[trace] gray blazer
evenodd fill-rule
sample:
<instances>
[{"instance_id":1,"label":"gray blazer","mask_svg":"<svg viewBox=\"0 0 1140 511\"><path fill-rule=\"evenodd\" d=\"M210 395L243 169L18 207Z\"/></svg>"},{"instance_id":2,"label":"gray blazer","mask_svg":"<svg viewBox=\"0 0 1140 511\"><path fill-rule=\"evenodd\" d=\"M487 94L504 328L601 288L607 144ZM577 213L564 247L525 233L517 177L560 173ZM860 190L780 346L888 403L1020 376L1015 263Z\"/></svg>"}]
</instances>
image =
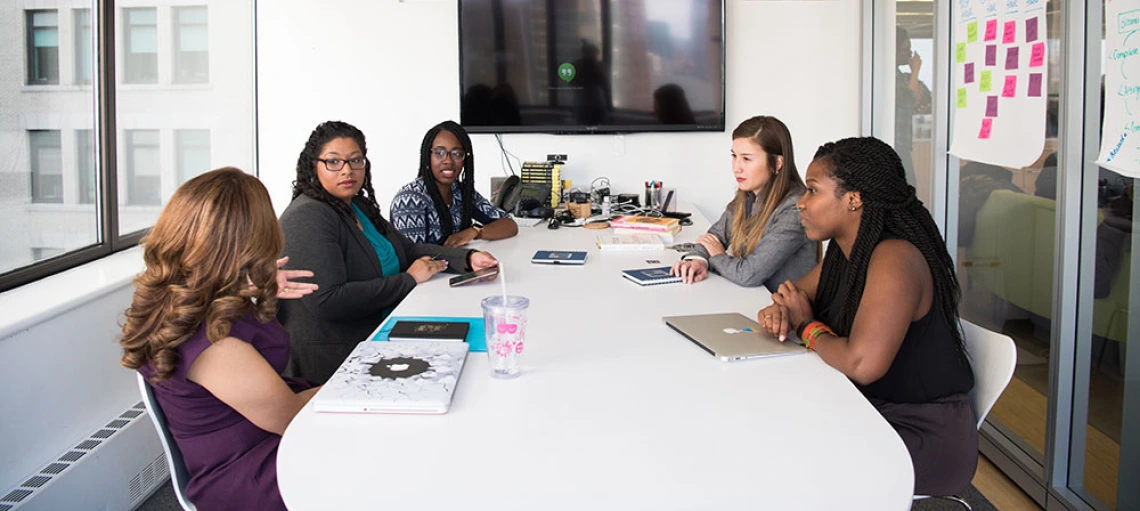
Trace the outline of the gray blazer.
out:
<instances>
[{"instance_id":1,"label":"gray blazer","mask_svg":"<svg viewBox=\"0 0 1140 511\"><path fill-rule=\"evenodd\" d=\"M328 204L303 195L292 201L279 219L285 236L284 256L289 256L288 268L310 270L315 274L311 281L319 285L319 290L300 299L279 301L277 317L290 333L290 355L285 374L324 383L359 342L365 339L417 284L406 270L414 260L425 255L440 256L448 261L449 272L465 271L470 250L412 243L383 218L377 228L391 242L399 261L401 273L384 278L377 254L360 229Z\"/></svg>"},{"instance_id":2,"label":"gray blazer","mask_svg":"<svg viewBox=\"0 0 1140 511\"><path fill-rule=\"evenodd\" d=\"M746 257L732 257L726 253L711 257L703 246L697 244L693 251L685 255L682 259L701 258L708 261L710 270L739 285L753 287L764 284L770 292L775 292L782 283L788 280L795 281L810 271L818 262L817 244L806 238L795 204L805 191L803 187L793 187L768 220L764 233L754 250ZM708 232L716 236L726 248L730 245L732 212L731 204ZM754 201L746 204L746 213L750 216L759 214L762 206L761 197L757 197Z\"/></svg>"}]
</instances>

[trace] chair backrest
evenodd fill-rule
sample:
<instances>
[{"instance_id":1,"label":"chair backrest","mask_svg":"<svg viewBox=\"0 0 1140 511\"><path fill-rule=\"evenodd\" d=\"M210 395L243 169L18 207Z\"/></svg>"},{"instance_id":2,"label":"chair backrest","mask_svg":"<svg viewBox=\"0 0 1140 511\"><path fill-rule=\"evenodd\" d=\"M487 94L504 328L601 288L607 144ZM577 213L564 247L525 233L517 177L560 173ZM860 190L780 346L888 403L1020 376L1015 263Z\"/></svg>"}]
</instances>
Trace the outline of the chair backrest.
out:
<instances>
[{"instance_id":1,"label":"chair backrest","mask_svg":"<svg viewBox=\"0 0 1140 511\"><path fill-rule=\"evenodd\" d=\"M974 374L975 384L970 394L971 404L977 418L977 427L980 428L986 416L1010 381L1014 372L1016 361L1016 349L1013 340L1008 336L985 329L962 319L964 340Z\"/></svg>"},{"instance_id":2,"label":"chair backrest","mask_svg":"<svg viewBox=\"0 0 1140 511\"><path fill-rule=\"evenodd\" d=\"M189 474L180 451L177 445L167 429L165 416L154 395L153 389L150 384L142 374L138 372L137 376L140 392L148 413L157 431L159 439L163 447L170 470L172 486L179 503L185 511L196 511L196 507L184 495L185 488L189 481Z\"/></svg>"}]
</instances>

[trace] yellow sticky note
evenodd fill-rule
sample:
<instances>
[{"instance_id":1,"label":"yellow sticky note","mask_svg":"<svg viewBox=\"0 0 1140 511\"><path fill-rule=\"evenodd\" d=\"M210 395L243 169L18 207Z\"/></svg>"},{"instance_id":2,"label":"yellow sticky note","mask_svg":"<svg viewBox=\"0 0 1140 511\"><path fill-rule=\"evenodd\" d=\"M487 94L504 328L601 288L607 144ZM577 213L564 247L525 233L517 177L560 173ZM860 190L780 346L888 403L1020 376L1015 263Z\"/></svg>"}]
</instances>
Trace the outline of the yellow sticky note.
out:
<instances>
[{"instance_id":1,"label":"yellow sticky note","mask_svg":"<svg viewBox=\"0 0 1140 511\"><path fill-rule=\"evenodd\" d=\"M964 63L966 60L966 43L958 43L956 46L956 63Z\"/></svg>"},{"instance_id":2,"label":"yellow sticky note","mask_svg":"<svg viewBox=\"0 0 1140 511\"><path fill-rule=\"evenodd\" d=\"M967 42L973 42L977 41L978 31L978 25L977 21L974 21L967 24Z\"/></svg>"},{"instance_id":3,"label":"yellow sticky note","mask_svg":"<svg viewBox=\"0 0 1140 511\"><path fill-rule=\"evenodd\" d=\"M992 71L982 71L981 74L979 84L979 92L990 92L992 89Z\"/></svg>"},{"instance_id":4,"label":"yellow sticky note","mask_svg":"<svg viewBox=\"0 0 1140 511\"><path fill-rule=\"evenodd\" d=\"M965 88L957 88L957 108L965 108L967 105L967 92Z\"/></svg>"}]
</instances>

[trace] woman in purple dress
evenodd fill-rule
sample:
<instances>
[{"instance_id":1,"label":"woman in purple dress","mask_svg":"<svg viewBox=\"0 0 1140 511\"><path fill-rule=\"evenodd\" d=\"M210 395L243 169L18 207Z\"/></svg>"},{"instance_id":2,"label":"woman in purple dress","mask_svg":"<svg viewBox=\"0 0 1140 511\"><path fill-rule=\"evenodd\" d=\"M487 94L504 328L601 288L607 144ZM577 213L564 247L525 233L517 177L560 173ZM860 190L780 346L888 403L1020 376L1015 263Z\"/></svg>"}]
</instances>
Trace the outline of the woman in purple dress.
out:
<instances>
[{"instance_id":1,"label":"woman in purple dress","mask_svg":"<svg viewBox=\"0 0 1140 511\"><path fill-rule=\"evenodd\" d=\"M276 454L280 438L290 421L317 391L309 381L281 376L288 357L288 334L275 319L277 298L296 298L313 290L316 285L290 282L290 278L312 276L307 271L277 271L284 261L274 261L283 248L283 237L266 190L259 180L232 167L208 172L185 183L175 193L143 242L146 270L135 279L136 290L126 316L121 343L125 351L121 363L148 378L190 475L185 495L200 509L285 509L277 487Z\"/></svg>"}]
</instances>

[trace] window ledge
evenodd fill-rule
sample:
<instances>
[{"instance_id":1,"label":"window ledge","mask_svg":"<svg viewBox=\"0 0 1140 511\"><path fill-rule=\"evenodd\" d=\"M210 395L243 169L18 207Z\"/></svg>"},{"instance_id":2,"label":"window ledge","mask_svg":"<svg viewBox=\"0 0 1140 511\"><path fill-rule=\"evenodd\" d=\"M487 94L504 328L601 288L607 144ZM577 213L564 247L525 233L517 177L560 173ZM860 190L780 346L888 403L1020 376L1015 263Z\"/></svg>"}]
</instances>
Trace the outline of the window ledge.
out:
<instances>
[{"instance_id":1,"label":"window ledge","mask_svg":"<svg viewBox=\"0 0 1140 511\"><path fill-rule=\"evenodd\" d=\"M142 247L135 247L19 287L0 294L0 310L5 311L0 317L0 340L62 314L114 291L130 282L143 268Z\"/></svg>"}]
</instances>

